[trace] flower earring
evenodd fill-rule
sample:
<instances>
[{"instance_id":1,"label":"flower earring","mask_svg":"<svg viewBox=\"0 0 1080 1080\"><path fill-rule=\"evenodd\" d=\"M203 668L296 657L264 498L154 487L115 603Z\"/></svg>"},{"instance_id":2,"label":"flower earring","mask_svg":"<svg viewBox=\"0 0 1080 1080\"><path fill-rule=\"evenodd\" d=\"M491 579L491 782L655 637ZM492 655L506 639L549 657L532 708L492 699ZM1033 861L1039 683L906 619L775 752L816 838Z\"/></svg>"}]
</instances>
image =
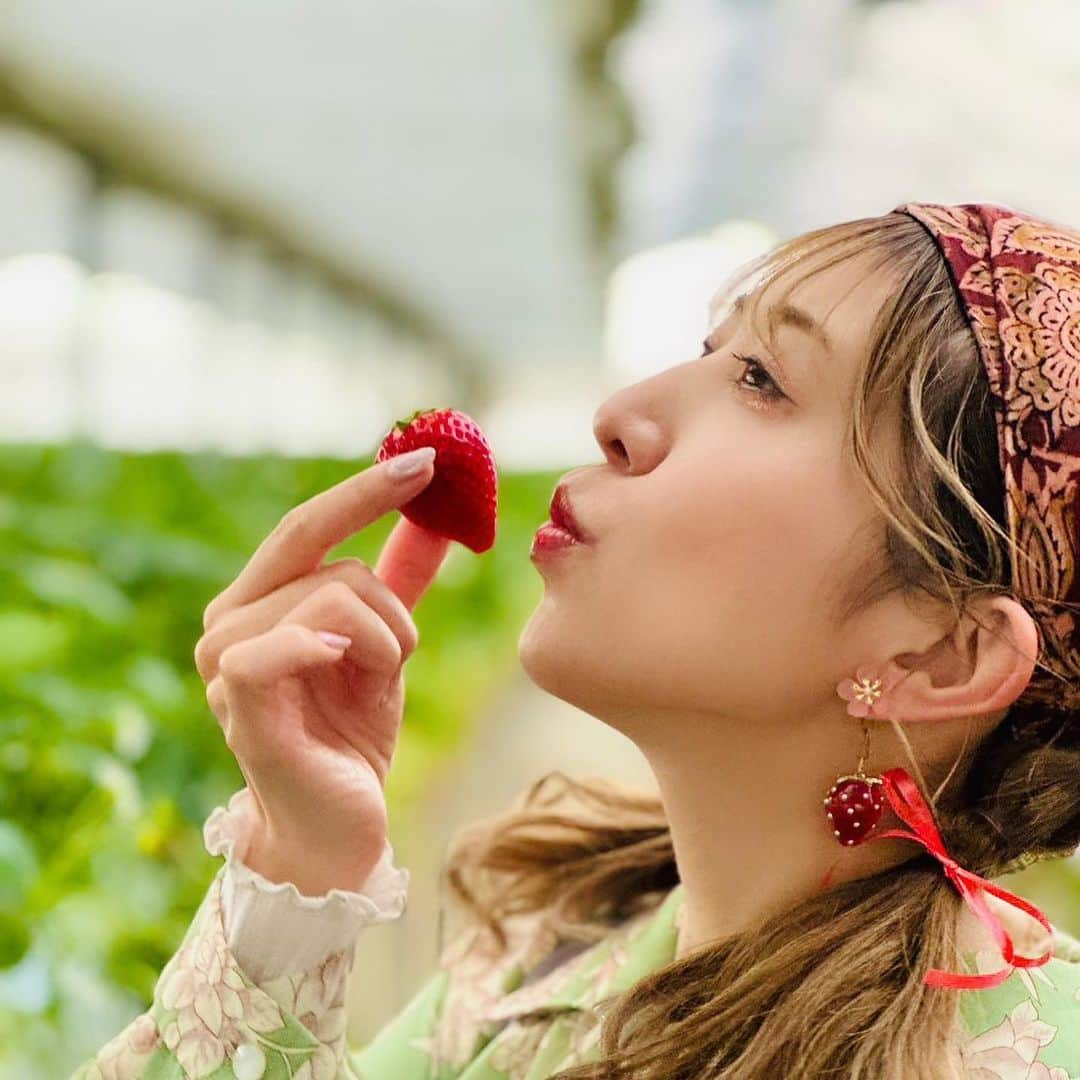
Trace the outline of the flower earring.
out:
<instances>
[{"instance_id":1,"label":"flower earring","mask_svg":"<svg viewBox=\"0 0 1080 1080\"><path fill-rule=\"evenodd\" d=\"M892 678L877 675L871 667L863 665L857 670L855 678L844 679L837 686L837 693L848 702L848 714L863 719L864 742L856 773L838 777L823 800L828 825L837 841L844 846L852 846L863 842L880 822L885 806L882 777L864 773L864 766L869 755L870 731L865 719L868 715L878 718L885 716L888 692L896 684Z\"/></svg>"}]
</instances>

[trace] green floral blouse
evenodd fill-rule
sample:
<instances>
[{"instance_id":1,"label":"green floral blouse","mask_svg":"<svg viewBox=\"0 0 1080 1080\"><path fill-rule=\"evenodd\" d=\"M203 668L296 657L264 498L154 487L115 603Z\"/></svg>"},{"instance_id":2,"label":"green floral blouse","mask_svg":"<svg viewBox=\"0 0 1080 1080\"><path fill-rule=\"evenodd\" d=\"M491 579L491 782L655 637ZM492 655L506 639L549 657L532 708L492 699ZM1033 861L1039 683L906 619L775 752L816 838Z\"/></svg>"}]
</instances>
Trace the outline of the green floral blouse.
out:
<instances>
[{"instance_id":1,"label":"green floral blouse","mask_svg":"<svg viewBox=\"0 0 1080 1080\"><path fill-rule=\"evenodd\" d=\"M542 1080L568 1066L599 1059L600 1004L674 959L683 889L677 885L658 904L626 921L593 946L554 941L535 916L518 916L507 924L511 947L496 963L481 943L487 941L477 927L459 934L444 949L436 970L400 1012L360 1050L346 1046L345 990L355 950L335 952L310 971L286 974L257 986L244 972L227 946L221 904L223 868L214 879L179 948L159 976L151 1006L74 1072L69 1080L259 1080ZM1055 956L1043 967L1018 970L996 988L961 992L962 1050L970 1075L981 1080L1078 1080L1080 1076L1080 941L1054 930ZM990 949L965 955L969 971L994 971L1001 966L1000 952Z\"/></svg>"}]
</instances>

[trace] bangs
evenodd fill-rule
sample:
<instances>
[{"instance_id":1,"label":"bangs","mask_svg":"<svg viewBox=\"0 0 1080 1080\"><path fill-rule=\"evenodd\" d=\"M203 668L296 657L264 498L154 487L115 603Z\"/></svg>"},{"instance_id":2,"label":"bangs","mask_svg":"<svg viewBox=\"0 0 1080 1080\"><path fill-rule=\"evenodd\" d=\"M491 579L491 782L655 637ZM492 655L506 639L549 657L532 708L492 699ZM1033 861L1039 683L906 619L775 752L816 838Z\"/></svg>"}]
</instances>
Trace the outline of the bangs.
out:
<instances>
[{"instance_id":1,"label":"bangs","mask_svg":"<svg viewBox=\"0 0 1080 1080\"><path fill-rule=\"evenodd\" d=\"M883 230L888 230L893 219L900 228L908 229L906 214L892 213L886 215L856 219L801 234L779 244L737 268L722 284L715 297L713 323L728 316L736 299L745 297L747 314L755 331L763 341L772 341L772 334L762 327L762 295L767 286L777 285L778 291L770 306L787 303L797 288L823 271L857 257L866 263L865 273L870 274L890 266L889 246L879 242ZM840 303L848 293L842 293L835 302ZM880 324L880 320L875 323L875 336ZM858 287L860 277L851 288Z\"/></svg>"}]
</instances>

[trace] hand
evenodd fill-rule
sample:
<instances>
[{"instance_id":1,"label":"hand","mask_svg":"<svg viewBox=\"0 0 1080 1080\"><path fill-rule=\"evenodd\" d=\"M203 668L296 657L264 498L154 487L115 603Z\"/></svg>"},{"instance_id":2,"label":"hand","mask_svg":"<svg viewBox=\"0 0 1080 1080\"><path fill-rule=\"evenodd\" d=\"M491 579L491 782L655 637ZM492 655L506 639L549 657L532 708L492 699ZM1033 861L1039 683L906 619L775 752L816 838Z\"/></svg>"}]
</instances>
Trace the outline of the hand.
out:
<instances>
[{"instance_id":1,"label":"hand","mask_svg":"<svg viewBox=\"0 0 1080 1080\"><path fill-rule=\"evenodd\" d=\"M381 461L291 509L258 548L237 578L205 608L204 632L195 649L196 667L207 685L207 699L240 766L260 817L244 862L272 880L291 880L306 895L321 895L332 887L360 889L385 847L388 823L384 789L401 723L404 699L403 665L419 643L411 611L438 571L451 542L401 517L384 544L374 572L359 558L322 564L328 551L373 521L416 496L435 475L431 462L413 477L395 479ZM318 630L344 635L351 640L343 651L319 639Z\"/></svg>"}]
</instances>

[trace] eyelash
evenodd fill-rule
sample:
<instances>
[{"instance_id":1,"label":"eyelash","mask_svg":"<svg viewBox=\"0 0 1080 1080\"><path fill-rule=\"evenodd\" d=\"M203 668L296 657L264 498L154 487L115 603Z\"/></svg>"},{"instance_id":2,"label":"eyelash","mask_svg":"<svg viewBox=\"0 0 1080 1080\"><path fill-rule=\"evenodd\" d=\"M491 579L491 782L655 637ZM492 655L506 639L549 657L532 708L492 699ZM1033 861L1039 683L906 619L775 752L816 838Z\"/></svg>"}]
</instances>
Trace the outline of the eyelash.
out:
<instances>
[{"instance_id":1,"label":"eyelash","mask_svg":"<svg viewBox=\"0 0 1080 1080\"><path fill-rule=\"evenodd\" d=\"M733 353L733 358L744 366L744 370L733 381L735 385L758 395L768 400L777 400L786 397L768 371L757 357ZM751 367L766 378L772 389L750 386L741 381ZM706 340L703 345L702 358L711 354L714 350Z\"/></svg>"}]
</instances>

